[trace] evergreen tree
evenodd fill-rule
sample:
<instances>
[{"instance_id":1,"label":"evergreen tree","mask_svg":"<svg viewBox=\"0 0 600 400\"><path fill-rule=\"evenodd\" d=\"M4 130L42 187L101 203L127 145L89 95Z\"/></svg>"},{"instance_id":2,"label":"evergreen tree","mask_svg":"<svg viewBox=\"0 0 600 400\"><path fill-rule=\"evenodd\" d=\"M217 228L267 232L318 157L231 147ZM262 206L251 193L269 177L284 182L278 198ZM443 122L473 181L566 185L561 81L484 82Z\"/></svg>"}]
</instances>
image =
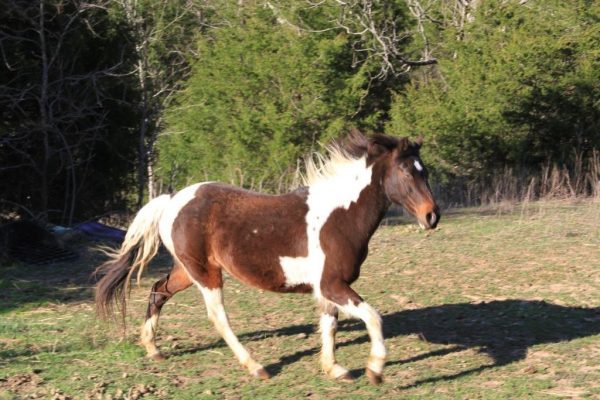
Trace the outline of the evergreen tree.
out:
<instances>
[{"instance_id":1,"label":"evergreen tree","mask_svg":"<svg viewBox=\"0 0 600 400\"><path fill-rule=\"evenodd\" d=\"M162 175L167 179L173 170L177 171L177 186L198 180L217 179L269 190L280 190L296 167L296 159L317 146L319 142L339 136L347 125L376 126L382 110L375 110L377 102L365 102L375 91L369 92L370 78L367 69L352 65L352 50L347 34L338 31L307 32L283 20L274 9L258 4L246 4L229 12L227 25L212 30L199 41L199 56L183 94L177 99L179 104L169 110L167 116L169 127L160 144Z\"/></svg>"},{"instance_id":2,"label":"evergreen tree","mask_svg":"<svg viewBox=\"0 0 600 400\"><path fill-rule=\"evenodd\" d=\"M600 145L598 126L600 119L600 60L599 1L564 2L560 1L530 2L489 1L480 3L471 13L469 21L459 28L450 23L438 32L440 65L426 74L415 75L411 85L396 95L387 130L393 132L415 132L429 137L428 158L435 160L435 167L442 173L475 178L492 175L505 166L534 167L546 159L563 163L576 151L584 152Z\"/></svg>"}]
</instances>

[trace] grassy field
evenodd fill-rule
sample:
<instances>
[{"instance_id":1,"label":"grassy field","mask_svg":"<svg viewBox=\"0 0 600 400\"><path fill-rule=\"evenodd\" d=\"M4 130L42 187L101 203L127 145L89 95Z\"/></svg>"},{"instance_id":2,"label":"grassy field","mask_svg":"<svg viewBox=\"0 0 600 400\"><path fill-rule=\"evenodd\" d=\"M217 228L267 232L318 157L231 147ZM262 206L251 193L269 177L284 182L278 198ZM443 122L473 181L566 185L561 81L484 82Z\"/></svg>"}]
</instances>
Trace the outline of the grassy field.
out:
<instances>
[{"instance_id":1,"label":"grassy field","mask_svg":"<svg viewBox=\"0 0 600 400\"><path fill-rule=\"evenodd\" d=\"M256 358L274 376L268 381L255 380L246 374L207 320L199 292L193 288L174 297L164 308L157 342L169 359L161 364L146 359L136 340L150 285L167 271L168 259L161 256L132 294L127 333L96 320L92 305L90 273L101 258L81 248L82 257L75 263L39 267L0 265L0 399L25 398L157 399L236 398L470 398L501 399L600 398L600 204L589 201L533 203L525 207L457 210L444 216L438 230L427 233L405 222L381 227L371 242L370 253L354 289L382 313L389 357L382 386L370 386L363 371L370 345L362 323L341 317L337 356L341 364L351 369L355 382L341 383L327 379L320 371L318 355L320 345L314 303L310 296L273 294L249 289L230 279L226 283L226 303L234 330Z\"/></svg>"}]
</instances>

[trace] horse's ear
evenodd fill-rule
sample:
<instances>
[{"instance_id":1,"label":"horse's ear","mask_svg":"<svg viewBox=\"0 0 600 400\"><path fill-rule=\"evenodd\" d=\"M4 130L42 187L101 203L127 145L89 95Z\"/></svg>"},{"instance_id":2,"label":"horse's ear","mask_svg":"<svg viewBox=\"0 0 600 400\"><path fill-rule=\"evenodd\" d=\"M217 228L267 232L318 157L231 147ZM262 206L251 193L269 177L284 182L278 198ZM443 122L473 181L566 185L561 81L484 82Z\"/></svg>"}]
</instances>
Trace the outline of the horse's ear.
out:
<instances>
[{"instance_id":1,"label":"horse's ear","mask_svg":"<svg viewBox=\"0 0 600 400\"><path fill-rule=\"evenodd\" d=\"M367 154L372 157L376 157L384 153L389 150L386 147L379 143L373 140L368 140Z\"/></svg>"},{"instance_id":2,"label":"horse's ear","mask_svg":"<svg viewBox=\"0 0 600 400\"><path fill-rule=\"evenodd\" d=\"M404 152L409 148L410 144L408 138L404 137L403 137L398 140L398 144L397 147L402 154Z\"/></svg>"},{"instance_id":3,"label":"horse's ear","mask_svg":"<svg viewBox=\"0 0 600 400\"><path fill-rule=\"evenodd\" d=\"M422 146L424 141L424 139L423 135L419 135L414 142L418 149L419 147L419 150Z\"/></svg>"}]
</instances>

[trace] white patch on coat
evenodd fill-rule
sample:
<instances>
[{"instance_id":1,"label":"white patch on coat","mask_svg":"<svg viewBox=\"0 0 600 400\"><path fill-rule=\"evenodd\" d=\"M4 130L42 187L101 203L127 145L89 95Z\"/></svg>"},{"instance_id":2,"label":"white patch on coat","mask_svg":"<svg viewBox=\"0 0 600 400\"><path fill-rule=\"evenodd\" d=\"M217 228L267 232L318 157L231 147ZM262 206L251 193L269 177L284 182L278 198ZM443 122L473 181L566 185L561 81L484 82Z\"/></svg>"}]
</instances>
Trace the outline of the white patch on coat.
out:
<instances>
[{"instance_id":1,"label":"white patch on coat","mask_svg":"<svg viewBox=\"0 0 600 400\"><path fill-rule=\"evenodd\" d=\"M174 221L179 214L182 208L186 206L191 200L195 198L195 194L199 187L210 182L203 182L201 183L197 183L184 188L178 192L172 197L168 206L163 214L159 224L159 230L161 239L163 243L173 256L176 257L175 254L172 236L172 229Z\"/></svg>"},{"instance_id":2,"label":"white patch on coat","mask_svg":"<svg viewBox=\"0 0 600 400\"><path fill-rule=\"evenodd\" d=\"M418 160L415 160L414 163L415 168L420 172L423 171L423 167Z\"/></svg>"},{"instance_id":3,"label":"white patch on coat","mask_svg":"<svg viewBox=\"0 0 600 400\"><path fill-rule=\"evenodd\" d=\"M340 208L348 209L352 203L357 201L363 189L371 183L372 175L372 167L366 167L366 156L359 159L353 158L336 149L330 149L330 158L326 160L322 158L308 162L305 183L309 184L307 201L308 209L306 216L308 255L304 257L280 257L280 264L284 272L287 287L303 284L310 284L313 288L313 292L317 298L321 298L320 282L325 260L325 253L321 247L320 238L321 229L333 211Z\"/></svg>"}]
</instances>

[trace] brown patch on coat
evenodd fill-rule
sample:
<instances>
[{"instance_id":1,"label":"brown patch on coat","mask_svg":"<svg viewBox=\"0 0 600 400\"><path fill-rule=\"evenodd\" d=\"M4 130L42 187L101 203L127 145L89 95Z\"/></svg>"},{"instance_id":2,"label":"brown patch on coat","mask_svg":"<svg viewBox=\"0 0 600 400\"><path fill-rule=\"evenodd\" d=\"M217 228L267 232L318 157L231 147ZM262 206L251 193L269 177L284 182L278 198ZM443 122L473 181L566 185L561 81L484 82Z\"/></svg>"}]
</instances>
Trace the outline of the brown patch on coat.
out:
<instances>
[{"instance_id":1,"label":"brown patch on coat","mask_svg":"<svg viewBox=\"0 0 600 400\"><path fill-rule=\"evenodd\" d=\"M202 185L196 193L196 197L183 207L173 224L172 235L176 256L183 263L193 279L208 288L222 287L221 268L244 283L256 287L277 292L309 292L313 289L308 285L300 285L287 288L284 274L280 264L280 257L307 257L307 241L305 216L309 209L306 203L307 189L302 189L280 196L262 194L219 183Z\"/></svg>"}]
</instances>

